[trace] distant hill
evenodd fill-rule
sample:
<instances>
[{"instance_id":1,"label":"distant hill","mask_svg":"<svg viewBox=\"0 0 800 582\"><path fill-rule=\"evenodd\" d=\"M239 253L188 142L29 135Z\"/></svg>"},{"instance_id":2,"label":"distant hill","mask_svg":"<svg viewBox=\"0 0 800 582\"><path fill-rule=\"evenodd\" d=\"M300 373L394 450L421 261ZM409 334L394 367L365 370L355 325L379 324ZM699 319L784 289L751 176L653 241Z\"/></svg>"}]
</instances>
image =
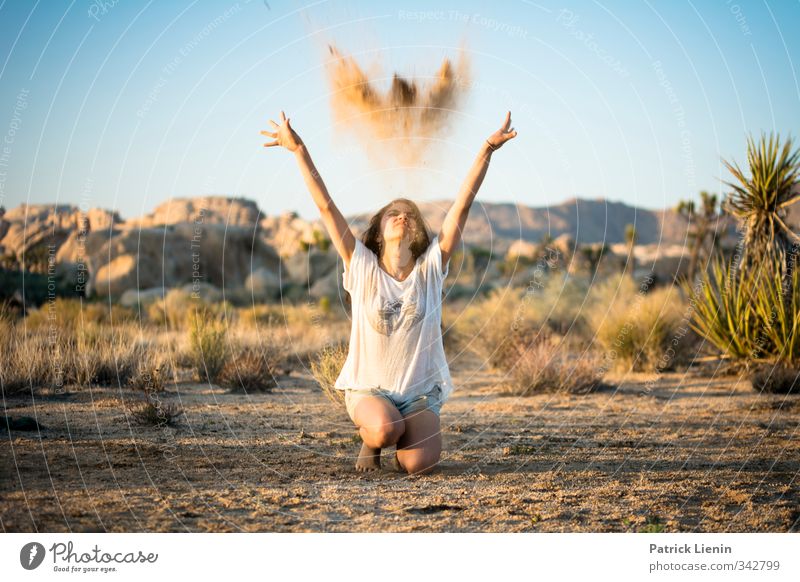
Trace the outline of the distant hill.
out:
<instances>
[{"instance_id":1,"label":"distant hill","mask_svg":"<svg viewBox=\"0 0 800 582\"><path fill-rule=\"evenodd\" d=\"M170 199L145 216L125 220L114 210L92 209L84 213L72 205L23 205L7 211L0 209L0 259L13 270L25 253L28 269L45 274L53 264L72 281L88 275L87 289L118 296L129 290L204 283L221 288L232 286L274 294L288 282L300 285L322 280L315 292L330 293L339 282L333 266L340 262L332 245L327 250L313 249L313 255L297 255L325 231L320 219L308 221L291 212L271 216L263 214L255 201L225 195ZM641 267L669 259L671 273L685 265L688 220L671 209L651 210L602 199L573 198L554 205L533 207L522 204L475 201L462 238L465 244L490 249L495 257L503 257L514 244L513 255L520 249L529 254L546 235L552 239L571 238L579 244L607 243L615 254L625 256L625 228L632 223L637 229L636 255ZM419 201L419 205L433 234L438 232L452 200ZM716 226L724 247L732 248L739 239L733 219L724 217ZM360 234L366 228L371 213L346 216L355 234ZM788 221L796 231L800 208L793 208Z\"/></svg>"},{"instance_id":2,"label":"distant hill","mask_svg":"<svg viewBox=\"0 0 800 582\"><path fill-rule=\"evenodd\" d=\"M572 198L560 203L541 207L535 207L514 203L495 203L476 200L470 212L464 235L464 243L494 248L503 253L516 240L539 242L546 234L554 239L563 234L573 237L578 244L597 243L625 243L625 225L635 224L637 232L637 243L643 245L685 245L688 221L671 209L651 210L603 199ZM88 213L91 230L107 229L113 224L114 229L154 228L184 223L218 224L258 230L262 239L283 256L292 255L299 247L298 240L313 241L313 229L325 229L319 219L308 221L291 212L273 216L263 214L255 201L227 196L206 196L202 197L171 199L161 204L149 215L125 220L114 211L93 209ZM80 212L76 206L65 205L51 206L39 204L27 206L22 205L0 216L0 254L12 253L20 254L23 249L40 241L45 233L56 234L56 238L65 240L72 230L77 230ZM437 232L453 200L418 201L418 203L431 229ZM371 212L346 216L353 230L359 234L366 226ZM727 218L717 226L730 237L736 238L735 223ZM800 208L791 207L790 222L796 225L800 216Z\"/></svg>"},{"instance_id":3,"label":"distant hill","mask_svg":"<svg viewBox=\"0 0 800 582\"><path fill-rule=\"evenodd\" d=\"M688 225L688 220L671 209L653 210L639 208L620 202L614 202L601 199L572 198L558 204L541 207L534 207L521 204L481 202L476 200L471 209L463 240L468 244L494 248L504 253L515 240L538 242L547 234L554 239L563 234L571 236L578 244L599 243L604 242L612 244L625 242L625 229L628 224L635 225L637 233L637 244L645 245L658 244L668 246L685 244ZM452 200L440 200L417 203L434 231L438 231ZM735 223L729 219L718 224L719 230L727 233L728 237L736 238ZM360 229L365 227L370 217L366 213L348 217Z\"/></svg>"}]
</instances>

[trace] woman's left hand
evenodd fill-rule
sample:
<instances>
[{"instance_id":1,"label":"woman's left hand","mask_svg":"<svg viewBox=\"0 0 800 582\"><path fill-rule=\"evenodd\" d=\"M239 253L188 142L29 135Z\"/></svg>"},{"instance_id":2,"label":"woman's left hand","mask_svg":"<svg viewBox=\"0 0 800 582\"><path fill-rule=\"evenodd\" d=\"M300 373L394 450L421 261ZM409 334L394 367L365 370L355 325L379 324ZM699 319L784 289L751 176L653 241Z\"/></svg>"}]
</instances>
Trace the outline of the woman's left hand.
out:
<instances>
[{"instance_id":1,"label":"woman's left hand","mask_svg":"<svg viewBox=\"0 0 800 582\"><path fill-rule=\"evenodd\" d=\"M516 137L517 133L511 125L511 112L508 111L504 122L500 129L493 133L487 140L493 151L499 148L506 142Z\"/></svg>"}]
</instances>

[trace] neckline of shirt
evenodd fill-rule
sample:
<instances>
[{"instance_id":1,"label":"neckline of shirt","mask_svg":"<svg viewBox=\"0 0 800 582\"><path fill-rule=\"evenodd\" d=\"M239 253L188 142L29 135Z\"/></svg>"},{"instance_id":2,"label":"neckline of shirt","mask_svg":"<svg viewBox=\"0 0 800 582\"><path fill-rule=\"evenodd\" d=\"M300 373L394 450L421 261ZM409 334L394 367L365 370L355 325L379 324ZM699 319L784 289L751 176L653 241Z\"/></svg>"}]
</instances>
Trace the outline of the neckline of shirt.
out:
<instances>
[{"instance_id":1,"label":"neckline of shirt","mask_svg":"<svg viewBox=\"0 0 800 582\"><path fill-rule=\"evenodd\" d=\"M399 285L403 285L407 284L409 280L416 276L416 274L420 267L420 258L418 258L412 271L404 280L400 281L395 278L381 268L380 264L376 260L376 268L381 272L389 279Z\"/></svg>"}]
</instances>

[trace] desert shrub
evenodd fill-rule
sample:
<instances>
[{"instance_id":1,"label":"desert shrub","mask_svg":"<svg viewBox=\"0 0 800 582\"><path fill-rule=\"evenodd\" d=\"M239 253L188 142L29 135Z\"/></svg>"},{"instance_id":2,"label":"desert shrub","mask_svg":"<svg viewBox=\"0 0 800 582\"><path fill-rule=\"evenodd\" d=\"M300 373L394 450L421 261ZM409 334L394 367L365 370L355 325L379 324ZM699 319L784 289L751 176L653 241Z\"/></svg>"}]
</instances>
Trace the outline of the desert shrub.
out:
<instances>
[{"instance_id":1,"label":"desert shrub","mask_svg":"<svg viewBox=\"0 0 800 582\"><path fill-rule=\"evenodd\" d=\"M177 418L185 412L177 405L173 403L163 403L155 391L145 391L145 401L128 406L128 410L132 417L140 423L160 427L169 426L173 426Z\"/></svg>"},{"instance_id":2,"label":"desert shrub","mask_svg":"<svg viewBox=\"0 0 800 582\"><path fill-rule=\"evenodd\" d=\"M162 392L170 384L175 382L175 370L171 360L169 352L165 353L162 348L150 344L142 354L134 373L128 378L128 384L133 388L140 389L146 392Z\"/></svg>"},{"instance_id":3,"label":"desert shrub","mask_svg":"<svg viewBox=\"0 0 800 582\"><path fill-rule=\"evenodd\" d=\"M213 301L205 299L192 297L191 292L178 288L169 289L163 298L158 299L147 305L146 310L148 320L153 323L165 326L171 330L184 330L190 328L195 312L202 311L206 317L221 320L232 322L235 318L236 311L231 303L227 301Z\"/></svg>"},{"instance_id":4,"label":"desert shrub","mask_svg":"<svg viewBox=\"0 0 800 582\"><path fill-rule=\"evenodd\" d=\"M295 304L287 302L276 304L260 304L237 309L236 314L239 320L245 327L254 328L269 327L273 326L287 328L299 328L314 325L314 320L319 317L320 309L324 306L321 300L319 304L300 302ZM331 307L329 299L327 303Z\"/></svg>"},{"instance_id":5,"label":"desert shrub","mask_svg":"<svg viewBox=\"0 0 800 582\"><path fill-rule=\"evenodd\" d=\"M623 276L602 284L587 311L587 317L595 332L595 342L605 354L604 361L610 361L617 369L637 371L653 370L657 367L662 370L671 369L675 364L688 362L693 355L696 345L696 337L688 331L688 307L683 302L677 289L673 287L646 291L646 285L638 285L629 278Z\"/></svg>"},{"instance_id":6,"label":"desert shrub","mask_svg":"<svg viewBox=\"0 0 800 582\"><path fill-rule=\"evenodd\" d=\"M227 358L220 374L219 381L220 385L233 391L251 392L256 391L269 391L277 385L276 377L281 359L279 349L267 344L249 344L241 342L235 342L231 348L231 355Z\"/></svg>"},{"instance_id":7,"label":"desert shrub","mask_svg":"<svg viewBox=\"0 0 800 582\"><path fill-rule=\"evenodd\" d=\"M442 332L443 346L447 352L458 352L462 347L460 340L458 328L458 319L460 315L464 310L466 306L460 301L452 301L443 303L442 308Z\"/></svg>"},{"instance_id":8,"label":"desert shrub","mask_svg":"<svg viewBox=\"0 0 800 582\"><path fill-rule=\"evenodd\" d=\"M516 353L514 344L522 338L535 336L538 331L537 323L527 316L522 303L520 291L512 288L493 289L484 299L470 303L459 315L448 335L452 335L452 340L448 339L448 343L464 350L470 351L493 367L501 368L511 363Z\"/></svg>"},{"instance_id":9,"label":"desert shrub","mask_svg":"<svg viewBox=\"0 0 800 582\"><path fill-rule=\"evenodd\" d=\"M494 367L505 368L512 365L517 354L516 343L529 341L544 331L552 331L560 335L568 335L570 340L586 342L591 336L591 326L587 323L586 311L588 285L580 279L551 274L532 279L525 288L498 288L461 308L446 306L442 316L448 333L444 337L448 348L471 351Z\"/></svg>"},{"instance_id":10,"label":"desert shrub","mask_svg":"<svg viewBox=\"0 0 800 582\"><path fill-rule=\"evenodd\" d=\"M64 382L63 366L60 357L57 339L43 334L27 332L19 326L15 326L14 333L0 335L0 387L6 396L41 388L57 388L63 386Z\"/></svg>"},{"instance_id":11,"label":"desert shrub","mask_svg":"<svg viewBox=\"0 0 800 582\"><path fill-rule=\"evenodd\" d=\"M109 326L93 324L82 326L70 337L64 339L61 345L64 349L64 361L67 368L68 382L85 388L92 385L109 386L126 386L137 373L149 350L149 341L137 338L139 331L135 326Z\"/></svg>"},{"instance_id":12,"label":"desert shrub","mask_svg":"<svg viewBox=\"0 0 800 582\"><path fill-rule=\"evenodd\" d=\"M25 320L25 325L31 329L50 329L57 327L69 330L77 329L80 325L95 324L122 324L137 320L137 315L134 310L117 304L111 304L101 301L88 301L77 298L70 298L56 297L51 301L47 301L39 307L30 311Z\"/></svg>"},{"instance_id":13,"label":"desert shrub","mask_svg":"<svg viewBox=\"0 0 800 582\"><path fill-rule=\"evenodd\" d=\"M576 393L581 394L593 391L601 385L601 378L597 371L601 361L588 352L581 357L575 358L563 347L563 337L545 331L527 345L521 342L515 344L515 364L510 370L507 392L520 396L559 392Z\"/></svg>"},{"instance_id":14,"label":"desert shrub","mask_svg":"<svg viewBox=\"0 0 800 582\"><path fill-rule=\"evenodd\" d=\"M591 338L591 328L586 319L586 307L589 299L590 289L587 282L582 278L553 274L528 284L523 299L530 314L529 316L536 326L546 325L551 330L560 335L569 335L576 340L585 340Z\"/></svg>"},{"instance_id":15,"label":"desert shrub","mask_svg":"<svg viewBox=\"0 0 800 582\"><path fill-rule=\"evenodd\" d=\"M784 366L780 364L774 365L762 365L757 367L752 373L750 378L753 388L760 393L787 394L800 394L800 370Z\"/></svg>"},{"instance_id":16,"label":"desert shrub","mask_svg":"<svg viewBox=\"0 0 800 582\"><path fill-rule=\"evenodd\" d=\"M262 304L253 304L249 306L237 309L237 316L243 327L248 328L253 328L270 327L285 324L285 317L281 310L282 305Z\"/></svg>"},{"instance_id":17,"label":"desert shrub","mask_svg":"<svg viewBox=\"0 0 800 582\"><path fill-rule=\"evenodd\" d=\"M224 367L227 354L226 343L226 322L216 318L206 310L197 310L191 314L190 319L189 340L192 365L201 381L206 379L213 383L217 382Z\"/></svg>"},{"instance_id":18,"label":"desert shrub","mask_svg":"<svg viewBox=\"0 0 800 582\"><path fill-rule=\"evenodd\" d=\"M105 302L84 302L81 315L83 324L88 323L115 325L123 324L138 321L138 317L137 313L134 309L117 304L109 304Z\"/></svg>"},{"instance_id":19,"label":"desert shrub","mask_svg":"<svg viewBox=\"0 0 800 582\"><path fill-rule=\"evenodd\" d=\"M13 392L29 388L51 387L59 388L65 385L88 387L94 385L126 385L136 376L151 350L149 340L137 339L139 328L128 323L112 327L106 325L93 323L80 325L75 330L61 327L26 329L21 325L15 325L13 334L0 335L0 378L5 390Z\"/></svg>"},{"instance_id":20,"label":"desert shrub","mask_svg":"<svg viewBox=\"0 0 800 582\"><path fill-rule=\"evenodd\" d=\"M325 395L335 404L344 405L344 392L334 387L335 382L342 369L348 353L348 348L347 344L342 343L326 346L318 352L317 356L311 363L310 367L312 375L316 379Z\"/></svg>"},{"instance_id":21,"label":"desert shrub","mask_svg":"<svg viewBox=\"0 0 800 582\"><path fill-rule=\"evenodd\" d=\"M77 299L70 299L57 297L51 301L47 301L37 308L30 310L25 319L25 326L30 329L50 329L55 327L59 327L69 329L74 329L81 321L81 302Z\"/></svg>"},{"instance_id":22,"label":"desert shrub","mask_svg":"<svg viewBox=\"0 0 800 582\"><path fill-rule=\"evenodd\" d=\"M197 306L197 300L192 299L191 294L181 289L170 289L163 298L160 298L147 305L146 310L148 318L151 322L167 326L170 329L185 329L191 317Z\"/></svg>"}]
</instances>

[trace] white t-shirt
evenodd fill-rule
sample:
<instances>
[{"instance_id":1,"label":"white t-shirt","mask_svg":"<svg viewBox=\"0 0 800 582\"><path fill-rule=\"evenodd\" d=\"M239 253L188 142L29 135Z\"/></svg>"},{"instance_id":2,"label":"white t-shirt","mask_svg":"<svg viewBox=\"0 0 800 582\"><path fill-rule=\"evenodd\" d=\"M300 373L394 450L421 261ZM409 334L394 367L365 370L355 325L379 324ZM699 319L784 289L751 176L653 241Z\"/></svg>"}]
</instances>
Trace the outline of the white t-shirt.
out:
<instances>
[{"instance_id":1,"label":"white t-shirt","mask_svg":"<svg viewBox=\"0 0 800 582\"><path fill-rule=\"evenodd\" d=\"M351 294L352 322L348 356L334 386L343 390L349 388L362 389L378 387L407 399L426 392L437 382L442 388L442 402L448 398L453 388L449 369L444 352L441 331L441 303L443 282L449 270L449 260L443 271L441 251L437 235L423 254L417 258L414 269L403 282L393 278L379 266L377 256L358 239L349 266L343 273L343 287Z\"/></svg>"}]
</instances>

